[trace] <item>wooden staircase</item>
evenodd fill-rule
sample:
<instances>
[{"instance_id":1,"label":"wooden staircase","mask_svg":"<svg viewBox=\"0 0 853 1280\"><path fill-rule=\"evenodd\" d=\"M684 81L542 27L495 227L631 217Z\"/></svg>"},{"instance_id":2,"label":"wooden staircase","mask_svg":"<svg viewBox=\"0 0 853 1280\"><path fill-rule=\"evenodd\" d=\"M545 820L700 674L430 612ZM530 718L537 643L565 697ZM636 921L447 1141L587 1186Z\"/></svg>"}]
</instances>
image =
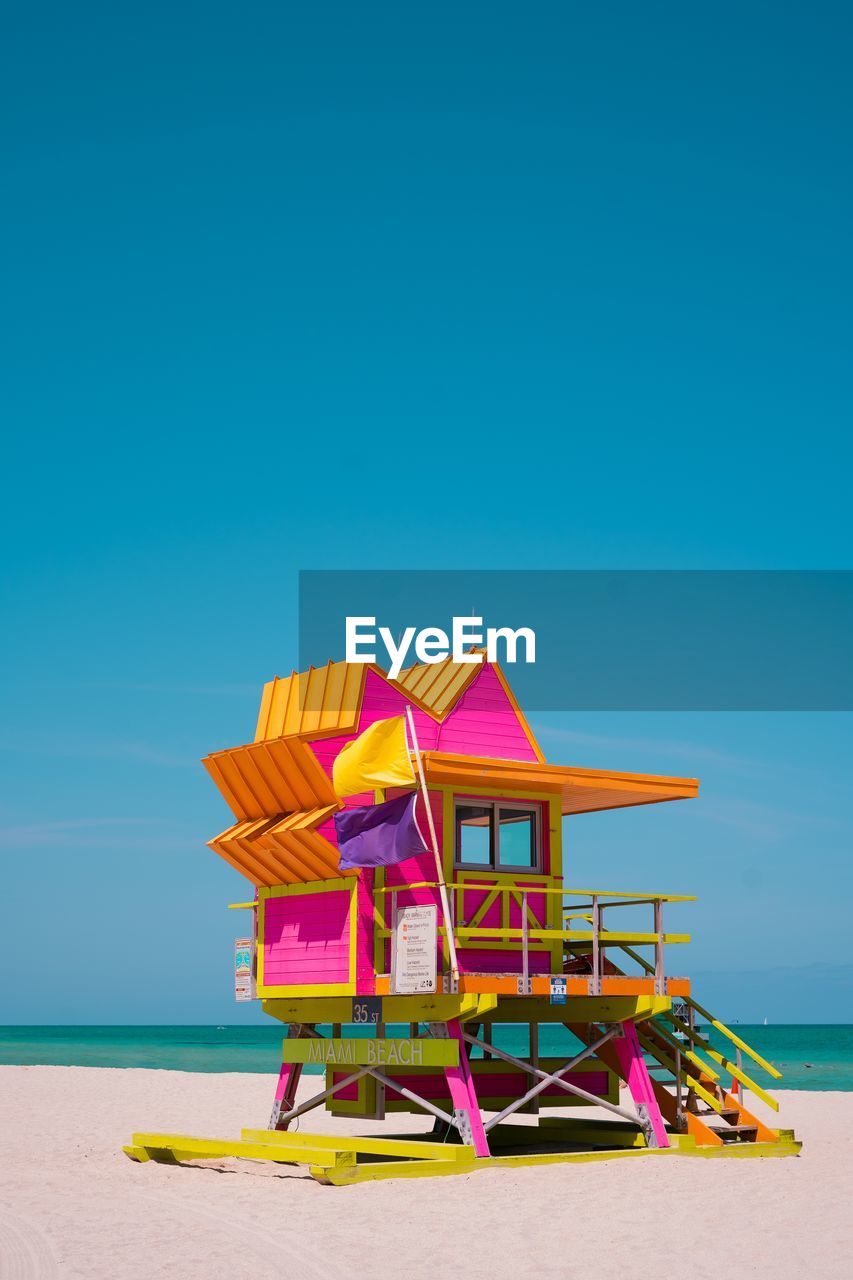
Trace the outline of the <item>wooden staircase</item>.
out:
<instances>
[{"instance_id":1,"label":"wooden staircase","mask_svg":"<svg viewBox=\"0 0 853 1280\"><path fill-rule=\"evenodd\" d=\"M663 1117L674 1130L693 1136L697 1145L714 1147L743 1143L779 1143L780 1135L748 1110L743 1103L741 1093L730 1093L722 1082L724 1074L748 1089L775 1112L779 1110L778 1102L743 1070L742 1059L744 1054L775 1079L781 1079L781 1073L731 1030L690 997L681 1002L687 1016L671 1008L658 1019L637 1024L637 1032L651 1071L662 1070L668 1078L662 1081L652 1077L652 1086ZM696 1013L736 1046L738 1061L733 1062L713 1046L708 1038L695 1028ZM622 1079L618 1058L611 1045L606 1043L596 1055ZM622 950L648 973L654 973L654 968L630 947L623 945ZM624 972L609 957L602 960L602 972L624 976ZM584 1027L571 1026L572 1032L584 1041ZM576 954L570 957L569 963L587 958Z\"/></svg>"}]
</instances>

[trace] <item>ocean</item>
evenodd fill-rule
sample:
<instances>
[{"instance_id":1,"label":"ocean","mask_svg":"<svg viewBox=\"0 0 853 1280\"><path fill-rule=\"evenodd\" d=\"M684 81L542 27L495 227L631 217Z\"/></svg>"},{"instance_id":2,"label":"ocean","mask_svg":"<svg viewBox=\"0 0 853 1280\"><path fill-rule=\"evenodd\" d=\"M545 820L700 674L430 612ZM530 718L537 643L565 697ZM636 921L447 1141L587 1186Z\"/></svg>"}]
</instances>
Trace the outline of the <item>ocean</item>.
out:
<instances>
[{"instance_id":1,"label":"ocean","mask_svg":"<svg viewBox=\"0 0 853 1280\"><path fill-rule=\"evenodd\" d=\"M42 1065L166 1069L199 1072L277 1073L283 1029L275 1023L268 1026L0 1026L0 1065ZM853 1091L853 1024L748 1026L737 1023L734 1031L783 1073L783 1080L775 1081L745 1058L744 1069L757 1083L771 1088ZM495 1029L495 1045L522 1057L528 1052L526 1027L503 1025ZM543 1026L540 1033L540 1056L571 1052L572 1040L562 1026ZM711 1042L733 1060L735 1051L719 1033L711 1028ZM388 1027L388 1034L408 1035L407 1026ZM348 1034L367 1034L364 1029L348 1028Z\"/></svg>"}]
</instances>

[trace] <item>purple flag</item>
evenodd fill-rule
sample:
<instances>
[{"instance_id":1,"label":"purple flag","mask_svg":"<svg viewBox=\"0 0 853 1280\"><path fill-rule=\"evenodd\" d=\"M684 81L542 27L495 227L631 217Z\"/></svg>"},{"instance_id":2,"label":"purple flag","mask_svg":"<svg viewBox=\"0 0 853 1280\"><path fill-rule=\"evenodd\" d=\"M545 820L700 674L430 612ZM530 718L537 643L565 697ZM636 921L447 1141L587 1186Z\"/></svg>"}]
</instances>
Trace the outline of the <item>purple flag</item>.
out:
<instances>
[{"instance_id":1,"label":"purple flag","mask_svg":"<svg viewBox=\"0 0 853 1280\"><path fill-rule=\"evenodd\" d=\"M339 847L341 869L382 866L395 864L422 853L427 847L414 816L417 793L411 793L377 805L350 808L334 815Z\"/></svg>"}]
</instances>

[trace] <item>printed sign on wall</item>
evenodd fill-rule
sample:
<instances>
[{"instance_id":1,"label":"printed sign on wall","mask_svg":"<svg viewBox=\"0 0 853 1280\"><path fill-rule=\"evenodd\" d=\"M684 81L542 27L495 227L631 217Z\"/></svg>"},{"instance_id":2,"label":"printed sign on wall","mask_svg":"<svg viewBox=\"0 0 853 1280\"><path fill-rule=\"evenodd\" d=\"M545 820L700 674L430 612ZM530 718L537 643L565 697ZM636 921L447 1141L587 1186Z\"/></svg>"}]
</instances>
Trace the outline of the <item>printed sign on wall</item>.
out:
<instances>
[{"instance_id":1,"label":"printed sign on wall","mask_svg":"<svg viewBox=\"0 0 853 1280\"><path fill-rule=\"evenodd\" d=\"M234 982L235 1000L239 1002L250 1001L255 998L253 967L253 959L254 943L252 938L239 938L235 940L234 957Z\"/></svg>"},{"instance_id":2,"label":"printed sign on wall","mask_svg":"<svg viewBox=\"0 0 853 1280\"><path fill-rule=\"evenodd\" d=\"M395 994L429 993L436 990L437 909L435 904L397 908L392 943L391 991Z\"/></svg>"}]
</instances>

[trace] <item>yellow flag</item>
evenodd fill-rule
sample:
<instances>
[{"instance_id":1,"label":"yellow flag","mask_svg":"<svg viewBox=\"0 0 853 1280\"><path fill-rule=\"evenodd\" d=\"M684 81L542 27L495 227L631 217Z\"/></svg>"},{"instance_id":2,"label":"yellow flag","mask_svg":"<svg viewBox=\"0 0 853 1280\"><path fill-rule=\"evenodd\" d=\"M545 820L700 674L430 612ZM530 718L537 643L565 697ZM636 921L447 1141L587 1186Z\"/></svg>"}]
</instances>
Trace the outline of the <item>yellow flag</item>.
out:
<instances>
[{"instance_id":1,"label":"yellow flag","mask_svg":"<svg viewBox=\"0 0 853 1280\"><path fill-rule=\"evenodd\" d=\"M340 751L333 765L333 785L336 793L340 798L378 788L413 785L416 780L408 749L404 716L398 716L376 722Z\"/></svg>"}]
</instances>

